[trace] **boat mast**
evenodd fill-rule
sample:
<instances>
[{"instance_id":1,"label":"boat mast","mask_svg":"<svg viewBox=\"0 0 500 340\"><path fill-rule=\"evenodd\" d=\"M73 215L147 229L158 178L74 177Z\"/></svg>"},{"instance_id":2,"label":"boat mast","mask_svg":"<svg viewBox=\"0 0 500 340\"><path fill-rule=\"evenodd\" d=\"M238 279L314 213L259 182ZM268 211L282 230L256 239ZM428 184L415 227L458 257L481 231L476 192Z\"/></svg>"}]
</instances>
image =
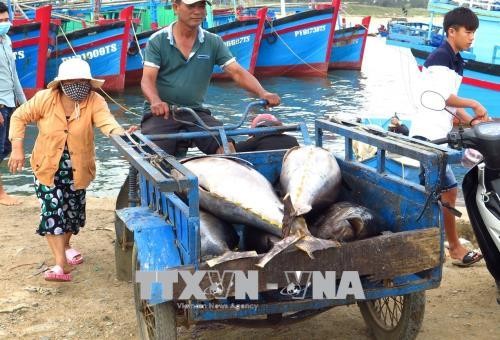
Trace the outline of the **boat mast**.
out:
<instances>
[{"instance_id":1,"label":"boat mast","mask_svg":"<svg viewBox=\"0 0 500 340\"><path fill-rule=\"evenodd\" d=\"M11 0L7 0L7 3L6 4L8 9L9 17L11 21L12 22L14 18L14 15L12 11Z\"/></svg>"},{"instance_id":2,"label":"boat mast","mask_svg":"<svg viewBox=\"0 0 500 340\"><path fill-rule=\"evenodd\" d=\"M98 20L101 6L101 0L91 0L91 7L93 10L91 13L91 22L95 23Z\"/></svg>"},{"instance_id":3,"label":"boat mast","mask_svg":"<svg viewBox=\"0 0 500 340\"><path fill-rule=\"evenodd\" d=\"M286 15L285 0L280 0L281 18L282 17L284 17Z\"/></svg>"},{"instance_id":4,"label":"boat mast","mask_svg":"<svg viewBox=\"0 0 500 340\"><path fill-rule=\"evenodd\" d=\"M151 23L150 22L151 29L155 29L158 28L158 21L157 8L157 4L156 0L149 0L149 12Z\"/></svg>"}]
</instances>

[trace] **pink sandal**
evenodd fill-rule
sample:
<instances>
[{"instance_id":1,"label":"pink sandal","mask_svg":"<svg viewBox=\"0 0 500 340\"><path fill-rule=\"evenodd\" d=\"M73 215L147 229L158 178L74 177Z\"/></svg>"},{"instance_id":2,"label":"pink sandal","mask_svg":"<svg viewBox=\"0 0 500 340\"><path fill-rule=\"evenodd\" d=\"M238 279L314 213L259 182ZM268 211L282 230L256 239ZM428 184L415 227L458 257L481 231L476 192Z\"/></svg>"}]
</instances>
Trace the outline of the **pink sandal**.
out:
<instances>
[{"instance_id":1,"label":"pink sandal","mask_svg":"<svg viewBox=\"0 0 500 340\"><path fill-rule=\"evenodd\" d=\"M67 262L70 265L78 265L82 263L83 263L83 258L80 252L72 248L70 248L65 251Z\"/></svg>"},{"instance_id":2,"label":"pink sandal","mask_svg":"<svg viewBox=\"0 0 500 340\"><path fill-rule=\"evenodd\" d=\"M55 265L50 269L44 272L44 278L46 281L65 282L69 282L73 279L72 278L71 274L66 274L61 266L57 265Z\"/></svg>"}]
</instances>

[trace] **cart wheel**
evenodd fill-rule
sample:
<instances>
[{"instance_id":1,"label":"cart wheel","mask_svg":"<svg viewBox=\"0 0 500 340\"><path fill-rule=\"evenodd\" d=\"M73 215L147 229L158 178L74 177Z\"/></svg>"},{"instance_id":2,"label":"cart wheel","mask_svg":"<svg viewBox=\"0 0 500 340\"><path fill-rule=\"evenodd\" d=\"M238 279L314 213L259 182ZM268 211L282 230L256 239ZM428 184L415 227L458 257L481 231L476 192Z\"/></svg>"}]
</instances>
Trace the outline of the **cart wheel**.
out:
<instances>
[{"instance_id":1,"label":"cart wheel","mask_svg":"<svg viewBox=\"0 0 500 340\"><path fill-rule=\"evenodd\" d=\"M408 340L415 339L421 327L424 315L425 307L425 291L404 295L394 296L373 300L358 303L362 315L365 321L374 334L376 339L381 339Z\"/></svg>"},{"instance_id":2,"label":"cart wheel","mask_svg":"<svg viewBox=\"0 0 500 340\"><path fill-rule=\"evenodd\" d=\"M176 311L173 302L166 302L154 305L149 305L146 301L141 299L140 294L140 285L135 282L135 274L136 270L140 270L140 264L137 257L137 246L134 244L132 255L132 270L134 289L134 296L135 306L138 324L139 338L145 340L173 340L177 339L176 320Z\"/></svg>"}]
</instances>

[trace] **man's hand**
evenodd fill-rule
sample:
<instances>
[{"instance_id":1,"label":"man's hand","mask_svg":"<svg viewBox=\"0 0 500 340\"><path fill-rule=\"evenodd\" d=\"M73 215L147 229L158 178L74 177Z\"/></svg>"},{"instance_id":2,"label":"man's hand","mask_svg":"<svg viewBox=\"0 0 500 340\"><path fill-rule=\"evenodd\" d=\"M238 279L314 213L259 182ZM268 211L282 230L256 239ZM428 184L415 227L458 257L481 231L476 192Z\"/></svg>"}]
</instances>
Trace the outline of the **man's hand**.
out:
<instances>
[{"instance_id":1,"label":"man's hand","mask_svg":"<svg viewBox=\"0 0 500 340\"><path fill-rule=\"evenodd\" d=\"M126 131L126 133L130 134L138 130L140 128L136 125L131 125Z\"/></svg>"},{"instance_id":2,"label":"man's hand","mask_svg":"<svg viewBox=\"0 0 500 340\"><path fill-rule=\"evenodd\" d=\"M25 162L25 158L24 151L22 148L15 148L17 149L13 149L10 157L8 162L8 166L11 173L14 174L19 171L20 172L23 168Z\"/></svg>"},{"instance_id":3,"label":"man's hand","mask_svg":"<svg viewBox=\"0 0 500 340\"><path fill-rule=\"evenodd\" d=\"M487 112L484 106L483 107L480 103L476 102L474 106L471 107L473 110L478 120L485 121L487 120Z\"/></svg>"},{"instance_id":4,"label":"man's hand","mask_svg":"<svg viewBox=\"0 0 500 340\"><path fill-rule=\"evenodd\" d=\"M2 115L0 112L0 125L1 127L4 123L3 113ZM8 134L8 131L7 132Z\"/></svg>"},{"instance_id":5,"label":"man's hand","mask_svg":"<svg viewBox=\"0 0 500 340\"><path fill-rule=\"evenodd\" d=\"M157 102L152 102L150 106L152 114L155 116L164 116L165 120L169 118L169 107L167 103L162 101L155 101Z\"/></svg>"},{"instance_id":6,"label":"man's hand","mask_svg":"<svg viewBox=\"0 0 500 340\"><path fill-rule=\"evenodd\" d=\"M265 91L260 97L260 98L265 100L268 102L268 106L272 107L280 105L281 100L279 96L276 94Z\"/></svg>"}]
</instances>

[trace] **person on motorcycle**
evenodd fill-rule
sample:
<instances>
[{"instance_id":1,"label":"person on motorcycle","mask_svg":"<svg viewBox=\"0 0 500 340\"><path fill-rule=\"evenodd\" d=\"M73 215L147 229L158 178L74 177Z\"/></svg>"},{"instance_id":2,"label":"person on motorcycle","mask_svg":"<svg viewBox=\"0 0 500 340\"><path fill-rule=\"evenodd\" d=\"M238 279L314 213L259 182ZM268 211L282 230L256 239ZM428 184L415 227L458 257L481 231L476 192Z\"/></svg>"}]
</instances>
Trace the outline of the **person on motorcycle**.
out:
<instances>
[{"instance_id":1,"label":"person on motorcycle","mask_svg":"<svg viewBox=\"0 0 500 340\"><path fill-rule=\"evenodd\" d=\"M479 25L479 21L475 13L468 8L458 7L448 12L444 17L443 28L447 38L444 42L429 55L424 64L422 71L424 90L431 90L436 92L446 99L447 109L452 112L452 116L447 110L435 111L421 106L412 120L411 136L425 140L434 140L446 137L453 127L453 114L462 124L473 125L487 120L487 111L477 100L462 98L457 95L464 71L464 61L459 53L470 48L474 39L475 32ZM461 266L469 266L481 260L482 254L467 249L460 242L457 234L455 217L449 209L443 209L444 225L446 236L449 243L449 252L454 264ZM442 185L441 200L445 206L455 207L457 196L457 182L449 164ZM475 116L473 119L464 109L469 108L474 111ZM422 171L421 181L425 180L425 175Z\"/></svg>"},{"instance_id":2,"label":"person on motorcycle","mask_svg":"<svg viewBox=\"0 0 500 340\"><path fill-rule=\"evenodd\" d=\"M204 30L200 26L206 15L206 5L211 3L204 0L174 0L173 9L178 17L177 21L155 33L149 39L146 49L141 87L146 98L141 126L143 134L158 134L175 133L181 130L190 131L203 131L196 123L190 124L178 122L170 111L169 105L173 105L192 108L208 126L219 126L223 124L213 117L208 109L203 107L204 101L214 66L218 65L241 87L253 93L258 97L267 101L269 106L276 106L280 104L280 98L277 94L269 92L263 88L256 78L237 63L227 47L219 36ZM224 152L219 139L211 137L192 140L200 150L207 154L219 153ZM176 151L177 140L162 140L155 142L168 153L174 155ZM190 116L184 115L178 120L187 121L194 119Z\"/></svg>"}]
</instances>

